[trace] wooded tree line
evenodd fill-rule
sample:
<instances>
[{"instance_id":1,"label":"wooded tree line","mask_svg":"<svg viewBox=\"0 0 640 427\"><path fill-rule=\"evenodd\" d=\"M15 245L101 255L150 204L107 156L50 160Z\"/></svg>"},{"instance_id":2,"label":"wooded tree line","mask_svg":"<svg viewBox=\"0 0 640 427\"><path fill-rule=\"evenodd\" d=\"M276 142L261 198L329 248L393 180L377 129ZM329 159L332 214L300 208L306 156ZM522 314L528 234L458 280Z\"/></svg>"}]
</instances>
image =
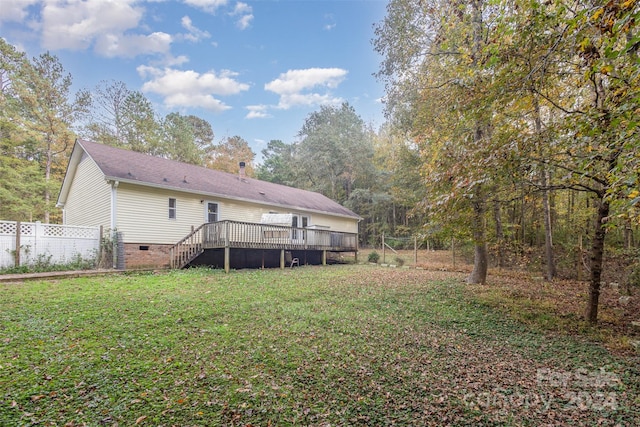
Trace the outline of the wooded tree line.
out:
<instances>
[{"instance_id":1,"label":"wooded tree line","mask_svg":"<svg viewBox=\"0 0 640 427\"><path fill-rule=\"evenodd\" d=\"M488 244L494 244L500 255L509 240L518 235L521 243L538 243L529 236L531 228L544 228L546 276L551 280L556 274L555 253L558 244L575 245L575 236L584 234L589 242L590 296L586 316L592 322L596 322L606 231L621 227L627 248L633 246L633 230L638 224L640 155L638 121L640 117L639 7L637 1L551 0L455 0L391 0L386 18L376 29L375 49L384 56L379 75L387 84L388 115L396 130L404 132L418 147L427 194L425 202L432 219L465 229L475 244L474 269L468 280L473 283L485 283L489 261ZM533 222L526 223L524 216L536 212Z\"/></svg>"},{"instance_id":2,"label":"wooded tree line","mask_svg":"<svg viewBox=\"0 0 640 427\"><path fill-rule=\"evenodd\" d=\"M215 143L211 125L201 118L172 113L160 119L145 96L118 82L103 82L93 89L70 94L71 79L55 56L48 54L29 60L1 40L0 89L0 181L0 219L48 219L75 134L103 143L236 173L238 161L247 161L249 176L323 193L361 215L360 244L379 244L380 235L413 236L447 248L452 238L473 245L474 267L469 282L485 283L489 265L506 267L537 262L549 281L557 276L574 277L580 264L588 269L590 287L587 319L596 322L605 244L609 250L628 251L637 268L640 188L640 155L638 121L640 116L640 60L638 56L640 8L636 0L602 2L594 0L390 0L384 20L375 26L374 49L383 56L378 76L386 84L386 122L379 130L364 122L351 105L322 106L306 118L295 141L272 140L262 152L262 163L254 164L255 154L239 135Z\"/></svg>"},{"instance_id":3,"label":"wooded tree line","mask_svg":"<svg viewBox=\"0 0 640 427\"><path fill-rule=\"evenodd\" d=\"M64 175L70 152L77 137L157 156L232 172L237 172L238 159L246 161L250 172L255 155L247 142L239 136L224 138L218 143L214 143L214 133L210 123L200 117L172 112L163 117L159 116L143 93L129 89L122 81L105 81L98 83L95 88L82 90L72 94L72 76L67 73L57 57L49 53L30 59L0 38L0 183L0 219L54 222L60 220L60 213L54 206Z\"/></svg>"}]
</instances>

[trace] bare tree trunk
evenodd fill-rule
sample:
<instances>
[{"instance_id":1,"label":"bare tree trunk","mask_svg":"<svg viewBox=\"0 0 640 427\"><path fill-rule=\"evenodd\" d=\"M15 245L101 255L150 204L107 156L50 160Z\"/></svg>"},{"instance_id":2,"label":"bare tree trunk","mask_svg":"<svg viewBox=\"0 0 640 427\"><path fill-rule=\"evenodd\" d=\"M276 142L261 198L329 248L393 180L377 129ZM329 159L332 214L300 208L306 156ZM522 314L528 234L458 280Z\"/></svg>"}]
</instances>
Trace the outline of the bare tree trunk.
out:
<instances>
[{"instance_id":1,"label":"bare tree trunk","mask_svg":"<svg viewBox=\"0 0 640 427\"><path fill-rule=\"evenodd\" d=\"M604 193L600 196L595 225L595 230L592 244L590 260L590 274L589 297L585 318L591 324L597 323L602 268L606 231L604 224L609 214L609 203L604 197Z\"/></svg>"},{"instance_id":2,"label":"bare tree trunk","mask_svg":"<svg viewBox=\"0 0 640 427\"><path fill-rule=\"evenodd\" d=\"M541 184L543 188L543 206L545 230L545 250L547 271L546 272L546 279L551 282L555 277L557 273L556 269L553 245L552 233L551 212L549 200L549 190L547 189L548 181L548 173L546 165L541 172Z\"/></svg>"},{"instance_id":3,"label":"bare tree trunk","mask_svg":"<svg viewBox=\"0 0 640 427\"><path fill-rule=\"evenodd\" d=\"M493 206L494 214L495 228L497 244L498 267L502 269L505 265L504 254L504 235L502 222L501 215L501 205L499 200L495 200Z\"/></svg>"},{"instance_id":4,"label":"bare tree trunk","mask_svg":"<svg viewBox=\"0 0 640 427\"><path fill-rule=\"evenodd\" d=\"M47 151L47 157L45 169L45 191L44 196L45 202L44 221L45 225L50 223L50 201L51 197L50 188L50 184L51 172L53 160L53 155L50 147Z\"/></svg>"},{"instance_id":5,"label":"bare tree trunk","mask_svg":"<svg viewBox=\"0 0 640 427\"><path fill-rule=\"evenodd\" d=\"M521 199L520 222L520 233L521 245L523 249L526 244L526 202L525 191L522 187L522 193L520 199Z\"/></svg>"},{"instance_id":6,"label":"bare tree trunk","mask_svg":"<svg viewBox=\"0 0 640 427\"><path fill-rule=\"evenodd\" d=\"M474 265L473 270L467 280L467 283L474 284L486 284L487 273L488 269L488 253L486 244L485 219L485 206L486 202L480 188L475 191L473 202L473 227L474 251Z\"/></svg>"},{"instance_id":7,"label":"bare tree trunk","mask_svg":"<svg viewBox=\"0 0 640 427\"><path fill-rule=\"evenodd\" d=\"M486 225L485 220L486 200L481 183L477 184L474 193L472 201L473 209L473 236L475 248L474 251L474 268L467 280L468 283L477 284L485 284L487 275L488 265L488 253L486 243ZM482 0L472 0L471 5L472 9L471 16L473 31L472 59L474 67L478 66L478 62L483 43ZM483 140L485 139L488 128L483 120L476 118L474 133L473 137L474 141L477 145L481 145Z\"/></svg>"},{"instance_id":8,"label":"bare tree trunk","mask_svg":"<svg viewBox=\"0 0 640 427\"><path fill-rule=\"evenodd\" d=\"M589 323L593 324L597 323L598 310L603 262L606 231L604 224L608 219L610 208L609 200L607 198L607 192L611 187L604 186L597 194L597 213L594 226L594 233L591 251L590 262L590 274L589 297L585 316ZM595 100L595 106L597 110L603 113L601 128L606 129L611 126L607 112L604 106L605 96L606 92L605 85L601 76L595 75L593 81L596 95ZM607 160L608 171L613 171L616 167L621 150L619 149L613 151Z\"/></svg>"},{"instance_id":9,"label":"bare tree trunk","mask_svg":"<svg viewBox=\"0 0 640 427\"><path fill-rule=\"evenodd\" d=\"M540 183L543 191L542 195L544 223L545 245L546 267L547 265L546 278L548 281L552 281L556 275L556 268L554 256L552 236L552 227L550 201L550 190L548 189L549 181L548 168L547 164L543 162L541 166L540 177ZM537 95L533 92L534 112L534 120L536 133L538 137L538 148L539 154L542 159L546 159L546 154L544 151L544 144L542 144L543 132L543 124Z\"/></svg>"}]
</instances>

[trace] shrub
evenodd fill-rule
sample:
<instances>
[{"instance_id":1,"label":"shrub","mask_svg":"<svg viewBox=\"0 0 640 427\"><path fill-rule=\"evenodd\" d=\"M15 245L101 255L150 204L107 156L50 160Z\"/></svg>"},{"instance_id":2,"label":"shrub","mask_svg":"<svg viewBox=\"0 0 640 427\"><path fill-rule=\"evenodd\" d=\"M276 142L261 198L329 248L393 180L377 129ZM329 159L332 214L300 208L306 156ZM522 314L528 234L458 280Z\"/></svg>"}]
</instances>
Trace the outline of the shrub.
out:
<instances>
[{"instance_id":1,"label":"shrub","mask_svg":"<svg viewBox=\"0 0 640 427\"><path fill-rule=\"evenodd\" d=\"M399 257L395 257L395 261L396 265L402 267L404 265L405 261L403 258Z\"/></svg>"},{"instance_id":2,"label":"shrub","mask_svg":"<svg viewBox=\"0 0 640 427\"><path fill-rule=\"evenodd\" d=\"M376 251L372 251L374 252L369 253L368 258L368 262L377 263L378 263L380 257L378 253Z\"/></svg>"}]
</instances>

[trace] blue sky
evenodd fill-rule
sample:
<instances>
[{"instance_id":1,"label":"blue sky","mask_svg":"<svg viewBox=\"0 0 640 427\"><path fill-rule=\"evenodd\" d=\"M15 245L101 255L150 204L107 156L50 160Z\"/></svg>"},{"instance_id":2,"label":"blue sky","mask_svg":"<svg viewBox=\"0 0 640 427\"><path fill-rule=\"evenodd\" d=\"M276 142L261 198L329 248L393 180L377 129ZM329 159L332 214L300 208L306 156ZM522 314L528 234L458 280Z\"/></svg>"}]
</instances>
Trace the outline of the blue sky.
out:
<instances>
[{"instance_id":1,"label":"blue sky","mask_svg":"<svg viewBox=\"0 0 640 427\"><path fill-rule=\"evenodd\" d=\"M66 70L72 74L75 88L93 89L102 80L124 81L131 90L141 90L153 103L160 117L173 111L200 116L211 123L217 143L223 138L238 135L247 140L258 157L268 141L274 139L293 142L306 117L321 106L349 102L364 121L379 126L383 120L383 85L372 76L378 69L380 58L372 48L373 24L383 20L387 1L383 0L263 0L259 1L205 0L0 0L0 36L32 57L46 51L58 56Z\"/></svg>"}]
</instances>

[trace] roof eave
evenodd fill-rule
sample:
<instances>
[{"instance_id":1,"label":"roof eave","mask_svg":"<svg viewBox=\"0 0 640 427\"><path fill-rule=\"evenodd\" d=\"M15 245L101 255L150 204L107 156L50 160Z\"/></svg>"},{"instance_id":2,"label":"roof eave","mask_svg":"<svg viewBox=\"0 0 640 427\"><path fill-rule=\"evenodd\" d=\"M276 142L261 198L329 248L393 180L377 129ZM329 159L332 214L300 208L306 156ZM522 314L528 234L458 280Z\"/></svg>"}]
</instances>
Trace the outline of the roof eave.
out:
<instances>
[{"instance_id":1,"label":"roof eave","mask_svg":"<svg viewBox=\"0 0 640 427\"><path fill-rule=\"evenodd\" d=\"M289 209L295 209L306 212L322 214L351 219L359 221L363 219L359 215L354 216L326 211L311 209L297 206L280 204L260 201L256 199L251 199L231 196L223 194L210 192L196 191L168 185L164 185L152 183L105 175L105 180L110 181L118 181L122 183L130 184L166 190L176 191L189 194L212 197L230 200L252 203L265 206Z\"/></svg>"},{"instance_id":2,"label":"roof eave","mask_svg":"<svg viewBox=\"0 0 640 427\"><path fill-rule=\"evenodd\" d=\"M63 208L65 206L69 191L79 163L82 157L82 153L87 151L78 143L78 140L76 140L66 169L62 185L55 206L59 208ZM73 170L72 174L68 173Z\"/></svg>"}]
</instances>

